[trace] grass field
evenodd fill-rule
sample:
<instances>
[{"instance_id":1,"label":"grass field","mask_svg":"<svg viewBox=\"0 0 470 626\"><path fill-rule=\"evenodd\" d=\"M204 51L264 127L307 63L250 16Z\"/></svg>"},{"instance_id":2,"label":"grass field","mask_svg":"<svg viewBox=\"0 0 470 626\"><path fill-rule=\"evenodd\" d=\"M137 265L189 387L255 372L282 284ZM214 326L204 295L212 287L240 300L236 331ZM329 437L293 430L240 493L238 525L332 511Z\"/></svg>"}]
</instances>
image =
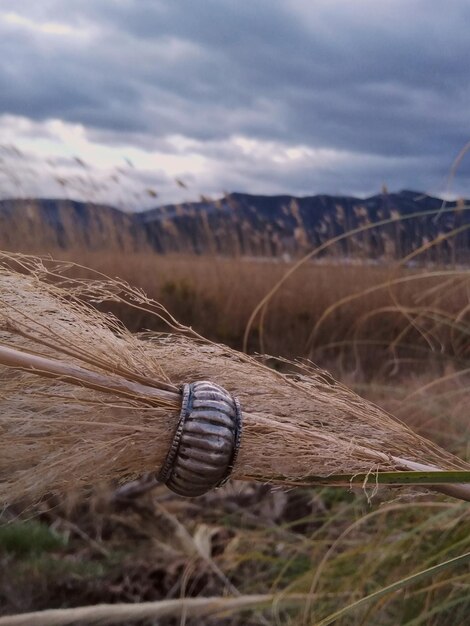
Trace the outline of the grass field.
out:
<instances>
[{"instance_id":1,"label":"grass field","mask_svg":"<svg viewBox=\"0 0 470 626\"><path fill-rule=\"evenodd\" d=\"M467 336L470 315L468 309L469 272L459 268L408 269L399 263L387 266L341 264L336 257L317 263L309 263L298 269L278 291L269 304L261 326L258 316L249 337L248 350L291 358L308 358L323 364L332 358L352 352L374 360L374 374L377 374L377 353L382 353L384 360L379 369L389 375L390 360L394 359L393 370L397 365L396 358L405 355L419 362L424 355L428 367L430 359L439 363L446 360L458 364L469 355ZM165 305L178 320L210 339L228 344L240 350L243 346L243 335L251 313L267 292L276 285L293 265L270 259L146 254L121 255L105 253L66 253L57 251L57 258L74 261L112 277L118 277L142 289L151 297ZM113 310L131 330L161 330L152 318L121 307ZM76 271L82 275L95 276L94 272Z\"/></svg>"},{"instance_id":2,"label":"grass field","mask_svg":"<svg viewBox=\"0 0 470 626\"><path fill-rule=\"evenodd\" d=\"M425 492L364 489L284 489L235 482L193 501L178 499L161 487L137 500L114 502L110 485L95 485L87 501L70 495L65 501L52 495L31 510L25 502L4 510L0 530L0 612L6 614L27 610L108 602L136 602L164 598L279 593L279 603L272 608L219 617L218 624L320 624L336 611L395 582L470 551L470 511L467 504ZM287 358L309 359L332 370L343 382L463 458L470 458L469 392L470 352L470 273L466 269L438 268L411 270L398 263L392 266L345 265L332 258L319 264L307 263L282 285L267 306L265 316L255 318L247 349ZM74 261L137 286L165 305L176 318L211 339L242 348L245 327L254 308L291 266L281 262L236 258L142 255L121 256L101 253L61 254L57 257ZM361 624L453 626L466 623L470 610L470 579L468 561L376 596L341 616L333 623L357 626ZM119 307L113 311L132 331L149 328L150 318ZM284 592L309 594L299 607L284 608L281 599ZM157 623L207 623L197 619L177 617ZM287 363L272 361L273 366L287 368Z\"/></svg>"}]
</instances>

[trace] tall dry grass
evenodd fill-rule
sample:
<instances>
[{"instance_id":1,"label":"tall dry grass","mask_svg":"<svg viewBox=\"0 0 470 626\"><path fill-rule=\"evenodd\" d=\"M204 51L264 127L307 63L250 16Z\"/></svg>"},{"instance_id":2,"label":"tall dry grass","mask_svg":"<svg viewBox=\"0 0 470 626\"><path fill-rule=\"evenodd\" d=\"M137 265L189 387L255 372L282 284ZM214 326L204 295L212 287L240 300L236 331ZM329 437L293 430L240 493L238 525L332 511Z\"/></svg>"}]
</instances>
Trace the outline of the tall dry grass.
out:
<instances>
[{"instance_id":1,"label":"tall dry grass","mask_svg":"<svg viewBox=\"0 0 470 626\"><path fill-rule=\"evenodd\" d=\"M358 375L370 374L387 376L400 372L400 362L406 361L407 371L418 368L425 357L427 370L434 367L436 373L442 373L446 367L462 367L469 356L468 337L469 312L468 308L469 272L450 268L412 269L400 266L347 265L331 262L308 263L300 268L278 292L269 304L261 329L257 319L249 337L249 352L261 352L288 358L309 358L315 362L345 371L355 369ZM267 292L281 280L293 264L268 260L203 256L140 254L118 255L111 253L62 253L57 257L83 264L109 276L118 276L129 283L143 289L148 295L160 302L179 320L210 339L226 343L238 350L242 347L244 331L253 310ZM113 307L113 312L132 330L161 330L151 316L127 310L123 307ZM92 275L83 269L82 276Z\"/></svg>"},{"instance_id":2,"label":"tall dry grass","mask_svg":"<svg viewBox=\"0 0 470 626\"><path fill-rule=\"evenodd\" d=\"M186 381L211 380L230 390L241 400L244 416L242 444L232 475L241 479L292 485L345 484L359 480L366 482L377 473L376 482L440 483L469 481L468 465L423 439L379 409L346 389L319 368L296 365L295 376L285 376L225 346L208 343L175 321L167 312L137 289L115 281L74 279L69 264L45 263L31 256L3 254L0 259L0 364L23 373L12 377L10 370L3 371L1 430L0 495L8 505L18 497L41 497L51 489L64 490L101 480L123 479L158 470L164 459L181 401L179 386ZM132 335L112 318L96 311L91 303L114 303L167 321L171 334ZM445 487L446 493L469 499L468 487ZM418 476L419 472L432 472L436 475ZM52 398L61 398L59 408Z\"/></svg>"},{"instance_id":3,"label":"tall dry grass","mask_svg":"<svg viewBox=\"0 0 470 626\"><path fill-rule=\"evenodd\" d=\"M227 624L283 623L397 626L452 626L466 623L470 609L469 551L470 523L468 506L425 495L413 501L407 495L348 493L327 489L282 491L234 484L191 504L169 497L161 488L143 501L120 507L101 494L92 498L91 503L44 501L40 513L43 526L71 539L65 547L21 557L0 538L0 551L20 596L32 608L199 596L241 595L240 606L257 594L275 593L276 599L267 610L254 608L238 617L225 618ZM249 350L265 350L271 354L310 359L333 368L342 381L460 456L469 459L470 277L467 269L432 267L412 270L397 262L388 266L342 265L333 260L306 264L281 286L269 303L262 328L258 319L250 335ZM273 261L177 255L91 253L83 250L59 254L143 288L149 295L164 303L176 317L208 337L240 347L249 316L268 291L277 286L292 265ZM113 309L133 331L157 326L143 313L129 315L119 306ZM4 575L0 595L10 612L16 612L15 596ZM281 600L289 594L301 594L301 607L287 608ZM176 619L185 619L184 601L172 605ZM44 594L39 598L31 581L35 581ZM15 511L8 510L5 517L15 521ZM67 564L61 570L56 563L60 558ZM73 595L65 585L75 584Z\"/></svg>"}]
</instances>

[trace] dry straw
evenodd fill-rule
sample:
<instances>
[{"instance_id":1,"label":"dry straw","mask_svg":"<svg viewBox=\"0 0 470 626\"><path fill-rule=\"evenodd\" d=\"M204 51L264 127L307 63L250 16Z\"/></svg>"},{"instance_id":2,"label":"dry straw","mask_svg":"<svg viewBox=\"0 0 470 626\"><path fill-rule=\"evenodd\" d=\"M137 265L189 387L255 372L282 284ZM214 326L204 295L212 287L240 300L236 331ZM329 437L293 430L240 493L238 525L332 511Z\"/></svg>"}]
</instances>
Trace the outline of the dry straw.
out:
<instances>
[{"instance_id":1,"label":"dry straw","mask_svg":"<svg viewBox=\"0 0 470 626\"><path fill-rule=\"evenodd\" d=\"M287 375L274 371L261 362L226 347L207 342L188 329L178 324L160 305L128 285L101 277L94 280L73 279L68 265L3 252L0 256L0 497L5 504L21 498L36 499L53 490L67 490L109 480L127 481L146 473L158 473L170 447L181 405L181 384L199 380L211 380L240 399L244 417L241 447L233 472L233 478L294 485L317 484L348 485L350 481L399 484L430 484L451 495L470 500L470 475L470 465L415 434L403 424L333 380L329 374L311 366L296 366L296 374ZM132 335L111 315L96 311L95 304L122 302L166 320L171 333Z\"/></svg>"},{"instance_id":2,"label":"dry straw","mask_svg":"<svg viewBox=\"0 0 470 626\"><path fill-rule=\"evenodd\" d=\"M300 605L306 598L305 594L292 594L284 598L279 598L274 594L241 596L234 598L207 597L197 598L175 599L142 603L104 604L67 609L54 609L31 613L10 616L0 617L0 626L70 626L84 624L99 626L104 626L113 624L132 623L144 620L153 620L148 623L157 623L158 618L171 617L175 619L180 618L180 623L184 623L187 618L200 619L223 618L235 613L246 610L261 609L268 607L274 602L278 602L282 607Z\"/></svg>"}]
</instances>

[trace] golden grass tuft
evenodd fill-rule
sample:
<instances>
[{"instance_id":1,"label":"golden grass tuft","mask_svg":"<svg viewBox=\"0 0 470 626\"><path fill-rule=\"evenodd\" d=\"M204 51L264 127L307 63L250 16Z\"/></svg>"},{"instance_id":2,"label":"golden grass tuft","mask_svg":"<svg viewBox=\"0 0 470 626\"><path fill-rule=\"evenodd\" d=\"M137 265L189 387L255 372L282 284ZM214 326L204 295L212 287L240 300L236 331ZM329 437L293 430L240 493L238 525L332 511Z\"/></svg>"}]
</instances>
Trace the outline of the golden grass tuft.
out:
<instances>
[{"instance_id":1,"label":"golden grass tuft","mask_svg":"<svg viewBox=\"0 0 470 626\"><path fill-rule=\"evenodd\" d=\"M206 378L222 385L239 398L245 415L241 449L233 474L238 479L279 482L285 484L308 484L323 479L345 484L359 474L375 482L382 472L411 471L469 471L470 465L415 434L409 428L335 381L329 374L311 365L297 366L296 374L283 374L246 355L206 341L176 322L161 306L136 289L116 281L75 279L68 276L69 266L18 255L3 254L0 269L0 329L6 364L13 365L8 350L15 349L22 358L33 357L31 366L20 364L21 374L4 373L1 396L1 498L8 502L23 496L39 497L51 489L67 489L104 480L127 480L143 473L158 471L168 449L177 418L179 402L178 387L183 383ZM131 335L114 317L97 311L88 304L109 301L164 319L173 332L168 335ZM450 490L467 494L467 487L457 485ZM38 366L35 356L44 359ZM38 374L48 374L45 382ZM392 476L388 482L401 482Z\"/></svg>"}]
</instances>

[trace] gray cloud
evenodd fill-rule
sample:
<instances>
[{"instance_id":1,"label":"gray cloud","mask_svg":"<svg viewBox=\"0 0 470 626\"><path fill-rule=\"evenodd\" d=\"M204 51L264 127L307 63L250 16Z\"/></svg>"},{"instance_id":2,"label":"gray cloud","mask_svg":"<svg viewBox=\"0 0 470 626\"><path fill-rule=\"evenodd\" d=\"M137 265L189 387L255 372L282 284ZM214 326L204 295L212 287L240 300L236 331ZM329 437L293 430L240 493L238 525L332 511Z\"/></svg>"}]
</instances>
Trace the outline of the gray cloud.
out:
<instances>
[{"instance_id":1,"label":"gray cloud","mask_svg":"<svg viewBox=\"0 0 470 626\"><path fill-rule=\"evenodd\" d=\"M470 44L467 31L470 15L470 5L464 0L446 3L436 0L335 1L255 0L251 2L144 0L129 2L78 0L58 1L4 0L0 16L0 115L19 115L39 122L54 118L85 125L91 138L117 147L123 144L176 152L166 139L175 134L197 141L199 154L207 155L211 170L199 177L202 185L251 191L331 192L368 192L387 180L390 187L435 188L443 179L455 156L470 137L470 87L468 63ZM349 152L351 160L340 159L336 165L312 168L310 162L277 165L239 153L228 141L235 135L288 145ZM77 29L77 34L48 35L28 26L27 19L40 25L55 22ZM455 188L470 194L469 166L464 161ZM26 20L2 19L9 12Z\"/></svg>"}]
</instances>

